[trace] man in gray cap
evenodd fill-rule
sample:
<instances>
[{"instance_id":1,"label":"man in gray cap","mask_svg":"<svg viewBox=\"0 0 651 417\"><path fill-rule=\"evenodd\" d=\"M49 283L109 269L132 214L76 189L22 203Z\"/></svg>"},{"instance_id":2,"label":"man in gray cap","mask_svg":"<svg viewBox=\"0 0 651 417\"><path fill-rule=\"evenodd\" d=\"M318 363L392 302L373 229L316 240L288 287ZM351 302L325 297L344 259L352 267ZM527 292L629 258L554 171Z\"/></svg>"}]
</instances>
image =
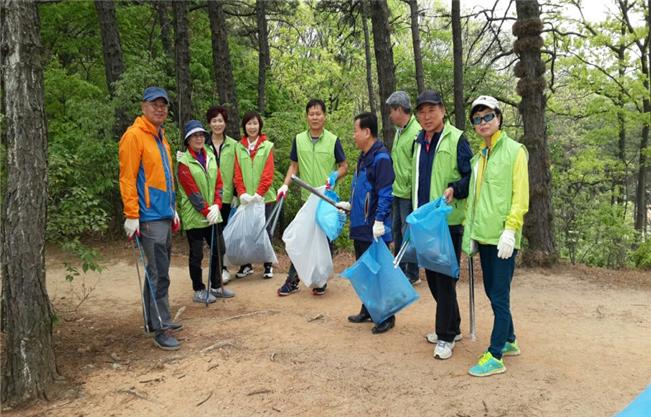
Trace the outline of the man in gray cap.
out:
<instances>
[{"instance_id":1,"label":"man in gray cap","mask_svg":"<svg viewBox=\"0 0 651 417\"><path fill-rule=\"evenodd\" d=\"M402 243L406 225L406 217L412 212L411 189L411 166L416 137L422 128L411 111L411 105L409 95L403 91L396 91L388 97L386 103L390 108L390 120L396 126L396 130L391 153L395 175L395 180L393 184L392 220L394 244L394 255L398 252ZM401 262L399 266L413 285L420 283L418 264L409 262Z\"/></svg>"},{"instance_id":2,"label":"man in gray cap","mask_svg":"<svg viewBox=\"0 0 651 417\"><path fill-rule=\"evenodd\" d=\"M129 238L135 238L146 259L146 277L143 291L145 314L148 322L146 330L154 332L154 345L165 350L177 350L181 343L169 332L181 329L182 325L172 322L169 308L168 291L170 283L169 272L171 249L171 233L180 227L180 222L175 208L176 202L170 147L162 127L168 115L169 98L165 90L159 87L148 87L144 91L141 107L142 113L126 131L119 142L120 189L124 207L125 220L124 229Z\"/></svg>"}]
</instances>

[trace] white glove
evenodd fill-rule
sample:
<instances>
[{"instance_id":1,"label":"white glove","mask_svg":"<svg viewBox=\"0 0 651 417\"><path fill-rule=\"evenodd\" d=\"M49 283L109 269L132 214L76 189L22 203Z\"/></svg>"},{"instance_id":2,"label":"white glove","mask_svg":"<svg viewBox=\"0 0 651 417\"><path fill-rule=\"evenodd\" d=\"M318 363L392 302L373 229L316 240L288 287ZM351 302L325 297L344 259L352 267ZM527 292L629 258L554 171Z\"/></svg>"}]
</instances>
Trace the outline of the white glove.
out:
<instances>
[{"instance_id":1,"label":"white glove","mask_svg":"<svg viewBox=\"0 0 651 417\"><path fill-rule=\"evenodd\" d=\"M238 198L235 196L233 196L233 197L230 204L232 205L230 206L236 206L238 203Z\"/></svg>"},{"instance_id":2,"label":"white glove","mask_svg":"<svg viewBox=\"0 0 651 417\"><path fill-rule=\"evenodd\" d=\"M171 229L173 233L177 233L180 229L181 228L181 224L180 219L177 212L175 211Z\"/></svg>"},{"instance_id":3,"label":"white glove","mask_svg":"<svg viewBox=\"0 0 651 417\"><path fill-rule=\"evenodd\" d=\"M341 201L335 204L337 208L338 208L345 211L350 211L351 209L351 205L349 202L345 201Z\"/></svg>"},{"instance_id":4,"label":"white glove","mask_svg":"<svg viewBox=\"0 0 651 417\"><path fill-rule=\"evenodd\" d=\"M284 184L278 189L277 196L278 199L283 198L285 197L288 191L288 186L285 184Z\"/></svg>"},{"instance_id":5,"label":"white glove","mask_svg":"<svg viewBox=\"0 0 651 417\"><path fill-rule=\"evenodd\" d=\"M258 194L256 192L252 198L252 202L257 203L262 203L264 202L264 198Z\"/></svg>"},{"instance_id":6,"label":"white glove","mask_svg":"<svg viewBox=\"0 0 651 417\"><path fill-rule=\"evenodd\" d=\"M177 151L176 156L177 161L181 159L184 154L185 153L181 151Z\"/></svg>"},{"instance_id":7,"label":"white glove","mask_svg":"<svg viewBox=\"0 0 651 417\"><path fill-rule=\"evenodd\" d=\"M373 231L373 236L375 240L376 240L385 234L385 227L383 222L379 221L376 220L374 223L372 231Z\"/></svg>"},{"instance_id":8,"label":"white glove","mask_svg":"<svg viewBox=\"0 0 651 417\"><path fill-rule=\"evenodd\" d=\"M209 207L209 211L206 217L210 225L213 225L218 223L220 218L220 210L218 205L213 205Z\"/></svg>"},{"instance_id":9,"label":"white glove","mask_svg":"<svg viewBox=\"0 0 651 417\"><path fill-rule=\"evenodd\" d=\"M254 197L247 193L244 193L239 197L241 205L245 206L246 205L252 202L253 198Z\"/></svg>"},{"instance_id":10,"label":"white glove","mask_svg":"<svg viewBox=\"0 0 651 417\"><path fill-rule=\"evenodd\" d=\"M503 259L507 259L512 256L515 244L515 231L509 229L505 229L502 233L498 242L497 246L498 252L497 257Z\"/></svg>"},{"instance_id":11,"label":"white glove","mask_svg":"<svg viewBox=\"0 0 651 417\"><path fill-rule=\"evenodd\" d=\"M127 218L125 221L124 225L124 229L128 238L131 238L134 234L138 234L139 236L139 219L135 219Z\"/></svg>"}]
</instances>

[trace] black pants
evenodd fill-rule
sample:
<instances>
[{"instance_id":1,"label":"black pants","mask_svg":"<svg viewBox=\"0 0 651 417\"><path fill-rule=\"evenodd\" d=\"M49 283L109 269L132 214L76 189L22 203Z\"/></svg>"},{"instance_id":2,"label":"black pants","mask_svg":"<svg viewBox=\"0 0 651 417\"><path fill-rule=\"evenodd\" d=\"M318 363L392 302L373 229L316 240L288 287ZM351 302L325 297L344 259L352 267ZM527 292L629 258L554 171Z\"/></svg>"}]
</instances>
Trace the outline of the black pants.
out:
<instances>
[{"instance_id":1,"label":"black pants","mask_svg":"<svg viewBox=\"0 0 651 417\"><path fill-rule=\"evenodd\" d=\"M222 218L222 222L217 225L220 242L219 248L220 250L220 265L222 265L222 269L226 269L228 268L224 265L223 258L225 254L225 243L223 237L223 231L228 223L229 218L231 210L231 204L222 204L220 212Z\"/></svg>"},{"instance_id":2,"label":"black pants","mask_svg":"<svg viewBox=\"0 0 651 417\"><path fill-rule=\"evenodd\" d=\"M218 239L221 239L221 233L217 233L219 229L217 226L214 227L211 226L203 228L186 230L189 246L189 271L192 282L193 290L198 291L206 288L202 280L202 268L201 266L203 258L204 242L210 247L211 243L215 246L215 250L211 251L212 254L210 275L212 288L217 288L221 286L221 256L217 249ZM211 231L215 230L215 236L211 240ZM219 245L223 248L223 243Z\"/></svg>"},{"instance_id":3,"label":"black pants","mask_svg":"<svg viewBox=\"0 0 651 417\"><path fill-rule=\"evenodd\" d=\"M457 300L456 289L457 279L437 272L431 271L426 269L425 271L429 288L433 297L436 301L436 319L435 328L439 339L448 342L452 342L457 334L460 334L460 325L461 319ZM450 231L453 244L458 262L460 258L463 230L463 226L450 226Z\"/></svg>"}]
</instances>

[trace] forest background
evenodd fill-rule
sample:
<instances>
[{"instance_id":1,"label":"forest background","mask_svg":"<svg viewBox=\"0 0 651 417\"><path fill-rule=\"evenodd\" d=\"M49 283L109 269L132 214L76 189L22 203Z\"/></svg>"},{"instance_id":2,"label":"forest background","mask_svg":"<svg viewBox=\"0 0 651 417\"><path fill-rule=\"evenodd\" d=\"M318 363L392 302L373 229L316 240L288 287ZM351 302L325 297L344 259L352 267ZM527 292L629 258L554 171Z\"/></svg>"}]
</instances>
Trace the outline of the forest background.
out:
<instances>
[{"instance_id":1,"label":"forest background","mask_svg":"<svg viewBox=\"0 0 651 417\"><path fill-rule=\"evenodd\" d=\"M79 243L89 237L103 237L109 230L118 231L122 220L117 179L117 141L138 112L143 88L159 84L169 91L173 102L166 130L174 151L181 148L179 127L191 117L204 121L207 107L225 103L231 106L230 135L240 138L239 115L251 109L263 113L266 133L275 144L276 184L280 184L287 168L292 137L305 128L304 105L312 96L324 99L328 108L327 127L341 138L350 162L359 155L352 141L352 117L368 109L380 114L382 95L376 86L386 84L387 65L377 65L378 53L372 52L379 35L372 15L379 4L355 1L245 2L121 2L55 1L39 5L48 135L48 206L47 239L79 253L88 268L95 265L92 249ZM554 240L559 255L574 262L607 267L651 267L651 246L645 243L650 198L645 179L648 169L640 163L648 157L649 87L647 2L612 0L600 22L581 17L587 3L564 1L541 5L544 44L541 51L546 67L546 123L550 161ZM463 80L460 111L455 105L452 20L448 3L425 1L389 1L387 10L394 88L407 91L413 100L425 86L442 92L451 121L464 129L469 103L479 94L493 95L505 104L505 130L518 139L523 134L513 69L516 62L511 27L515 19L515 3L503 0L469 9L461 1L460 26ZM282 226L287 224L299 207L298 199L289 199ZM385 141L390 145L393 135L391 125L384 120ZM345 199L349 192L350 174L338 189ZM470 128L467 132L476 151L479 141ZM419 36L420 50L414 50L414 28ZM416 62L421 61L422 72L417 74ZM351 245L344 239L339 246Z\"/></svg>"}]
</instances>

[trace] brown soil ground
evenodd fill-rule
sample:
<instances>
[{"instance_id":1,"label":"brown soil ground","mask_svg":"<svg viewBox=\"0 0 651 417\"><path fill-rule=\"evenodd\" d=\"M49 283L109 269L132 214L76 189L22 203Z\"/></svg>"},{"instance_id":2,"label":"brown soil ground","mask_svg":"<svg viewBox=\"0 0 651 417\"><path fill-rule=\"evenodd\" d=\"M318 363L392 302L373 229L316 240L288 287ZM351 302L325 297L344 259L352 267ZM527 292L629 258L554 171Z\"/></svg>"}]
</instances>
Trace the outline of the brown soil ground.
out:
<instances>
[{"instance_id":1,"label":"brown soil ground","mask_svg":"<svg viewBox=\"0 0 651 417\"><path fill-rule=\"evenodd\" d=\"M443 361L432 358L433 346L426 342L423 334L432 331L435 304L425 283L416 287L422 298L397 316L396 328L383 335L371 335L371 324L351 324L345 316L357 312L360 304L349 282L337 276L331 280L326 296L316 297L306 288L288 297L279 298L275 292L284 280L289 261L282 255L273 280L261 279L261 266L256 266L256 274L228 285L238 296L206 307L193 303L184 240L176 239L173 258L171 296L172 311L185 326L177 335L184 345L178 352L162 352L144 335L133 253L128 245L103 246L107 270L66 283L62 253L48 251L48 291L61 320L55 328L57 361L66 392L61 398L19 410L2 410L9 416L277 416L577 416L611 416L626 406L651 380L651 274L632 271L614 271L562 265L553 270L517 269L512 290L512 309L522 356L505 358L507 373L487 378L473 378L466 373L488 345L493 316L481 284L481 272L476 264L477 341L468 337L468 279L465 266L458 288L465 337L455 348L453 358ZM354 262L349 253L339 253L334 260L337 273ZM83 293L90 291L88 299L75 309Z\"/></svg>"}]
</instances>

